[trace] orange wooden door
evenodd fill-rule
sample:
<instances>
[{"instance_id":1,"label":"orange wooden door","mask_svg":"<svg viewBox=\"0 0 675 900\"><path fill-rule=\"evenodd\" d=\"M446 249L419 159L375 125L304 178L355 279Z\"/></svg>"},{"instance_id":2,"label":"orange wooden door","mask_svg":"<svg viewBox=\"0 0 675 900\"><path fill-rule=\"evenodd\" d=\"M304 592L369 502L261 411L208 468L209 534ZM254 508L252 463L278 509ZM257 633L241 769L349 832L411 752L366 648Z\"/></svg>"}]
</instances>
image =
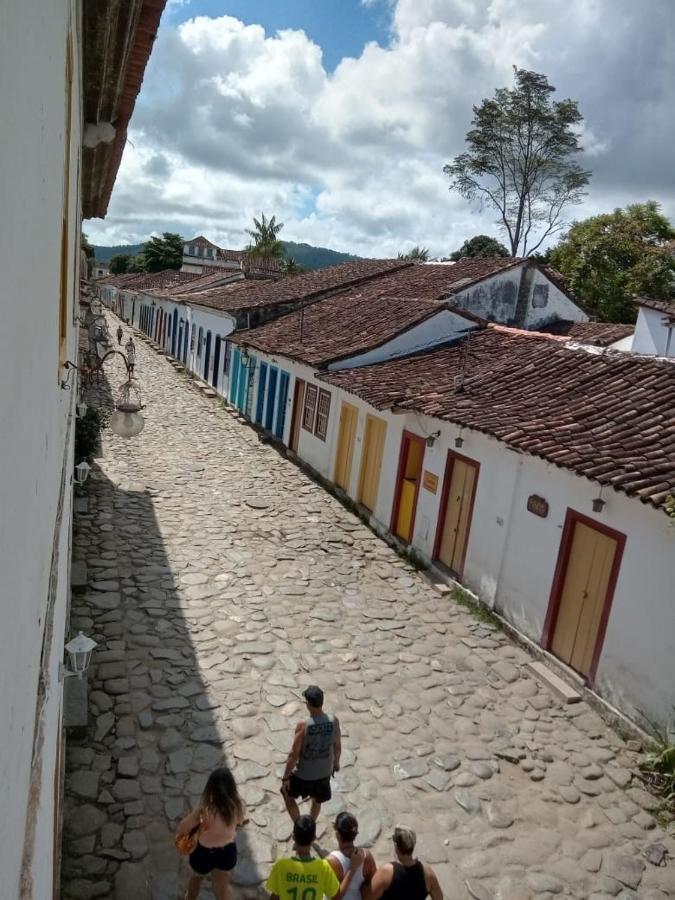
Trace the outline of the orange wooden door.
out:
<instances>
[{"instance_id":1,"label":"orange wooden door","mask_svg":"<svg viewBox=\"0 0 675 900\"><path fill-rule=\"evenodd\" d=\"M358 419L358 409L349 403L343 402L341 408L338 440L334 476L334 482L346 492L349 492L355 437Z\"/></svg>"},{"instance_id":2,"label":"orange wooden door","mask_svg":"<svg viewBox=\"0 0 675 900\"><path fill-rule=\"evenodd\" d=\"M467 545L478 470L478 466L471 461L451 454L448 460L445 479L445 505L441 512L443 523L438 542L435 556L452 571L458 575L462 574Z\"/></svg>"},{"instance_id":3,"label":"orange wooden door","mask_svg":"<svg viewBox=\"0 0 675 900\"><path fill-rule=\"evenodd\" d=\"M566 567L551 647L553 653L577 671L586 676L590 674L618 546L618 540L582 522L576 522Z\"/></svg>"},{"instance_id":4,"label":"orange wooden door","mask_svg":"<svg viewBox=\"0 0 675 900\"><path fill-rule=\"evenodd\" d=\"M403 438L398 480L394 522L394 533L407 543L411 542L415 516L417 499L422 471L425 444L423 439L409 433L405 433Z\"/></svg>"},{"instance_id":5,"label":"orange wooden door","mask_svg":"<svg viewBox=\"0 0 675 900\"><path fill-rule=\"evenodd\" d=\"M304 404L305 388L305 381L301 379L296 378L294 392L292 419L289 447L293 452L297 453L298 449L300 429L302 417L302 412Z\"/></svg>"},{"instance_id":6,"label":"orange wooden door","mask_svg":"<svg viewBox=\"0 0 675 900\"><path fill-rule=\"evenodd\" d=\"M374 416L367 414L359 482L358 501L371 512L375 509L377 499L387 426L385 421Z\"/></svg>"}]
</instances>

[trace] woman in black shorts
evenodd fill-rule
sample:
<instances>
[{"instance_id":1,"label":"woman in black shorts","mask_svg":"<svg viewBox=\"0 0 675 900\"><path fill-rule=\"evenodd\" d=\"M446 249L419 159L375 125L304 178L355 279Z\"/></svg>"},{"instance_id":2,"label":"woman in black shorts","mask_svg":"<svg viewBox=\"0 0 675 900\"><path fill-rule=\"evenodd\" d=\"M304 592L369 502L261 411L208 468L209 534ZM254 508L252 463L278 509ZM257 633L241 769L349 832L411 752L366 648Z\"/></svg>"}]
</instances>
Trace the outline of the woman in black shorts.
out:
<instances>
[{"instance_id":1,"label":"woman in black shorts","mask_svg":"<svg viewBox=\"0 0 675 900\"><path fill-rule=\"evenodd\" d=\"M235 840L237 827L246 823L246 808L238 793L234 778L228 767L221 767L210 774L198 808L193 811L180 822L177 834L187 834L198 827L198 844L189 857L190 866L195 874L191 877L184 900L194 900L198 897L203 877L211 873L214 893L218 900L228 900L230 873L237 863L237 850Z\"/></svg>"}]
</instances>

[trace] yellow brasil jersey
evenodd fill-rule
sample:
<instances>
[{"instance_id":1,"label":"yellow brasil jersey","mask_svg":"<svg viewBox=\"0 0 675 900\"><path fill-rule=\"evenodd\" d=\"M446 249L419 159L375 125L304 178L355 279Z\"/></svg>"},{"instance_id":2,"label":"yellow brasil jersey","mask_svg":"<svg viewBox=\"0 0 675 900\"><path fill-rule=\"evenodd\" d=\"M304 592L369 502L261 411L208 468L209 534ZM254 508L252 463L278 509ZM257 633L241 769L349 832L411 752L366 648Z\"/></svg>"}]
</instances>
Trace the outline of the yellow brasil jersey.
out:
<instances>
[{"instance_id":1,"label":"yellow brasil jersey","mask_svg":"<svg viewBox=\"0 0 675 900\"><path fill-rule=\"evenodd\" d=\"M335 897L339 891L340 884L334 872L326 860L314 858L303 860L296 858L286 858L277 860L273 867L266 884L267 890L271 893L275 894L282 900L321 900L325 896L329 898Z\"/></svg>"}]
</instances>

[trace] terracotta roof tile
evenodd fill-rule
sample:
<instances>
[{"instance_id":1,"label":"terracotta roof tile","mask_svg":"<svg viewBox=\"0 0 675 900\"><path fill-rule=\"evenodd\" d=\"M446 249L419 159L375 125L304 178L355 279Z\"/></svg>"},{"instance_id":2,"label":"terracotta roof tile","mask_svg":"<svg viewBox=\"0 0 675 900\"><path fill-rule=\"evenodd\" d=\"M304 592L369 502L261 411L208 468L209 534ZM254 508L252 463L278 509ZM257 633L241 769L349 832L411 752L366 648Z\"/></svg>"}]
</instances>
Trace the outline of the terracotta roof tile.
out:
<instances>
[{"instance_id":1,"label":"terracotta roof tile","mask_svg":"<svg viewBox=\"0 0 675 900\"><path fill-rule=\"evenodd\" d=\"M634 325L613 323L595 322L575 322L562 320L551 324L542 329L551 334L565 336L578 342L601 347L608 346L634 333Z\"/></svg>"},{"instance_id":2,"label":"terracotta roof tile","mask_svg":"<svg viewBox=\"0 0 675 900\"><path fill-rule=\"evenodd\" d=\"M359 260L284 278L280 281L252 281L240 282L191 295L190 300L202 306L225 311L243 310L307 301L326 293L344 288L397 269L411 266L410 262L398 260Z\"/></svg>"},{"instance_id":3,"label":"terracotta roof tile","mask_svg":"<svg viewBox=\"0 0 675 900\"><path fill-rule=\"evenodd\" d=\"M270 354L278 354L316 366L323 366L381 345L411 327L438 313L444 306L432 300L402 298L398 296L390 296L378 290L380 282L376 282L325 299L251 330L238 332L232 337L234 341Z\"/></svg>"},{"instance_id":4,"label":"terracotta roof tile","mask_svg":"<svg viewBox=\"0 0 675 900\"><path fill-rule=\"evenodd\" d=\"M675 319L675 301L651 299L649 298L638 298L633 299L636 305L644 307L661 312Z\"/></svg>"},{"instance_id":5,"label":"terracotta roof tile","mask_svg":"<svg viewBox=\"0 0 675 900\"><path fill-rule=\"evenodd\" d=\"M378 409L399 408L414 410L494 436L516 451L525 451L659 507L670 492L675 494L675 361L580 347L536 333L525 334L492 324L461 341L423 353L375 365L320 375L324 380L358 396ZM456 381L463 371L464 389L458 391Z\"/></svg>"}]
</instances>

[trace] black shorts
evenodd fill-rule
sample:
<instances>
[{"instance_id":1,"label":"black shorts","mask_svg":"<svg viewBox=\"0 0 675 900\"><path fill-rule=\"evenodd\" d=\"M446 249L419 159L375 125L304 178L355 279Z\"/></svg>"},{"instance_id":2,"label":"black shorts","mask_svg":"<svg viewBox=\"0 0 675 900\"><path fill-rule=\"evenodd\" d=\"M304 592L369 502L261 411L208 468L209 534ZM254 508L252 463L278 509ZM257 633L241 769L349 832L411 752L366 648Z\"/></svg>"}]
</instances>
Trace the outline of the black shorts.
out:
<instances>
[{"instance_id":1,"label":"black shorts","mask_svg":"<svg viewBox=\"0 0 675 900\"><path fill-rule=\"evenodd\" d=\"M305 798L309 797L320 803L328 802L332 796L330 781L329 777L316 780L305 780L294 774L291 774L287 789L289 796L295 799L299 797Z\"/></svg>"},{"instance_id":2,"label":"black shorts","mask_svg":"<svg viewBox=\"0 0 675 900\"><path fill-rule=\"evenodd\" d=\"M233 842L223 847L207 848L198 843L196 849L190 854L189 859L190 866L198 875L206 875L211 873L215 869L226 871L230 871L235 867L237 860L237 845Z\"/></svg>"}]
</instances>

